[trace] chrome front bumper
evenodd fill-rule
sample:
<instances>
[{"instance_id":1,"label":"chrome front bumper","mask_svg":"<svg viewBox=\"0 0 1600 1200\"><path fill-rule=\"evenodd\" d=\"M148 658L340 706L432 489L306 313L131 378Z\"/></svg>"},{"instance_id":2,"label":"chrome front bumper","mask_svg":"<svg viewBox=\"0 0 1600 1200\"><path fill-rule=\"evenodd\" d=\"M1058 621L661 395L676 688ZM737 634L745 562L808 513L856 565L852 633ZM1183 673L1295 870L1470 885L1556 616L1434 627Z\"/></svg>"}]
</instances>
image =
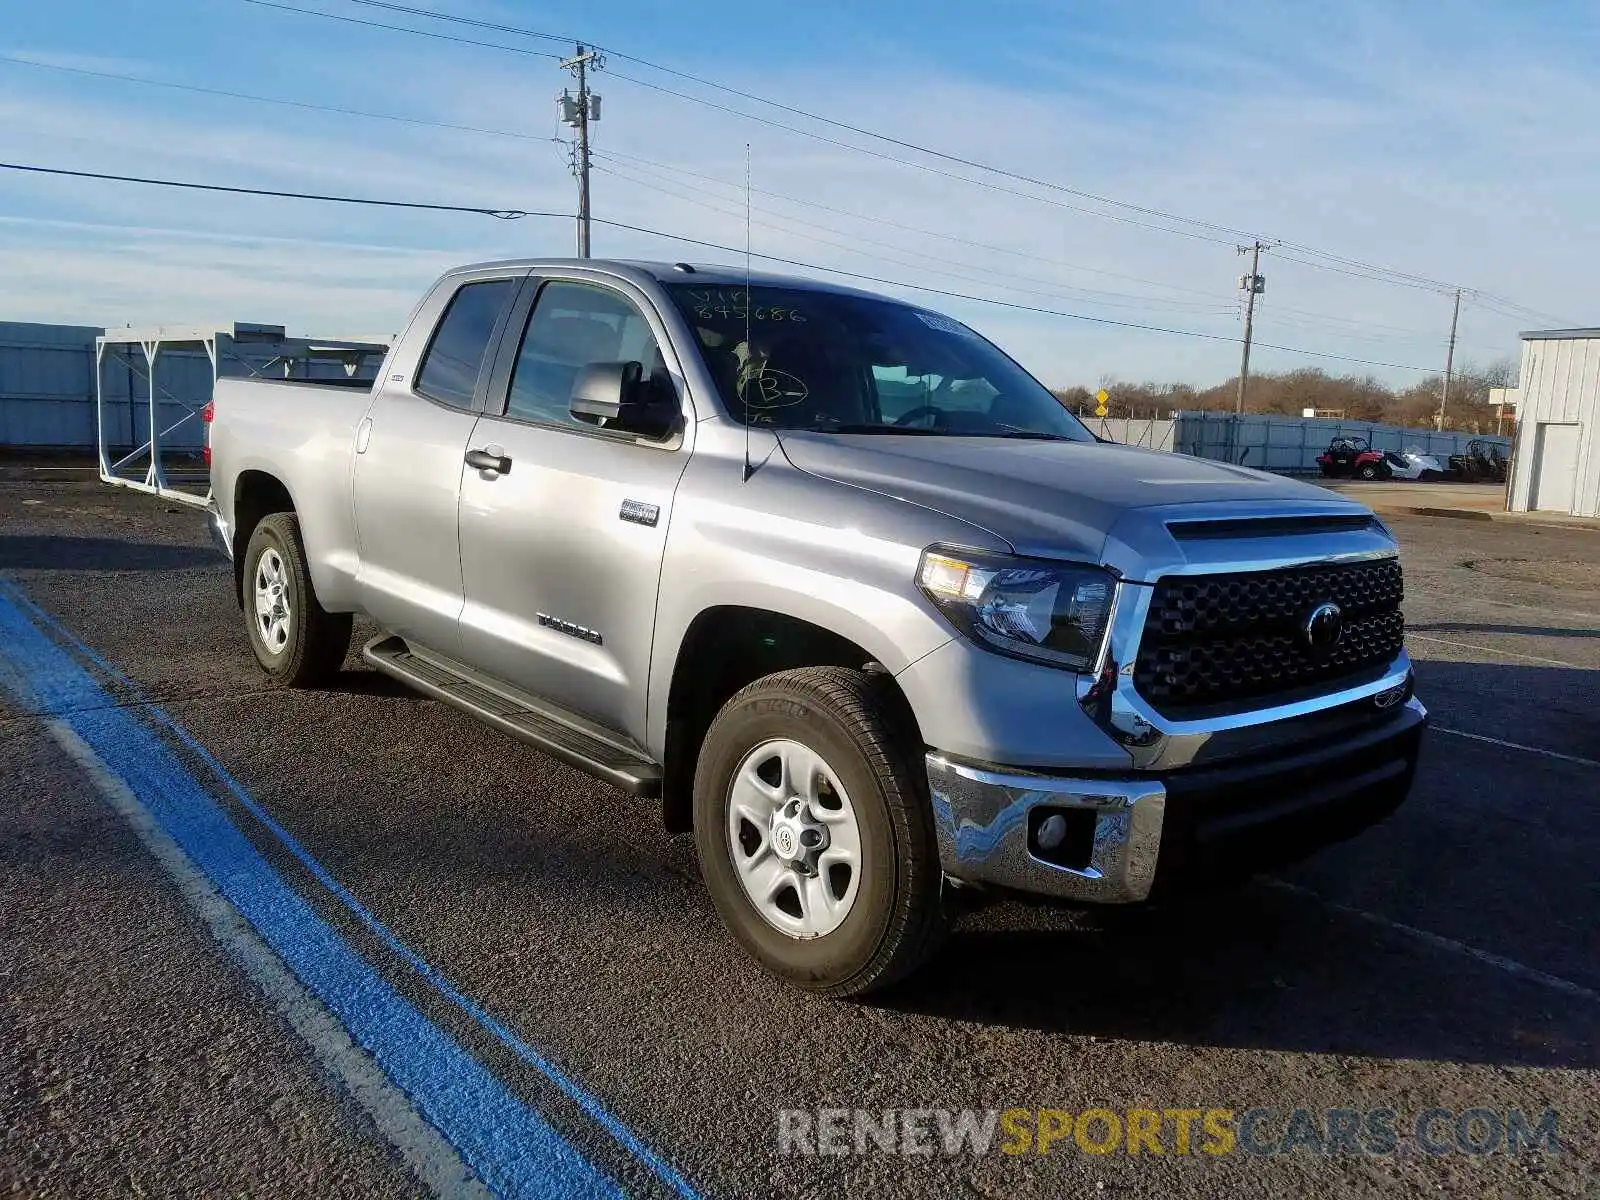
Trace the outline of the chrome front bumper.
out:
<instances>
[{"instance_id":1,"label":"chrome front bumper","mask_svg":"<svg viewBox=\"0 0 1600 1200\"><path fill-rule=\"evenodd\" d=\"M1410 697L1390 715L1326 742L1167 773L1111 778L1076 778L974 766L933 751L925 756L941 868L952 881L1079 902L1116 904L1146 901L1159 878L1179 878L1208 864L1249 875L1357 833L1398 807L1409 790L1427 714L1422 703ZM1076 835L1046 852L1039 841L1042 821L1061 813Z\"/></svg>"},{"instance_id":2,"label":"chrome front bumper","mask_svg":"<svg viewBox=\"0 0 1600 1200\"><path fill-rule=\"evenodd\" d=\"M941 861L945 873L954 879L1087 902L1124 903L1146 899L1154 881L1161 840L1167 790L1160 781L1055 778L984 770L930 753L926 763ZM1082 866L1067 866L1036 856L1030 845L1034 809L1086 811L1093 814L1092 849Z\"/></svg>"}]
</instances>

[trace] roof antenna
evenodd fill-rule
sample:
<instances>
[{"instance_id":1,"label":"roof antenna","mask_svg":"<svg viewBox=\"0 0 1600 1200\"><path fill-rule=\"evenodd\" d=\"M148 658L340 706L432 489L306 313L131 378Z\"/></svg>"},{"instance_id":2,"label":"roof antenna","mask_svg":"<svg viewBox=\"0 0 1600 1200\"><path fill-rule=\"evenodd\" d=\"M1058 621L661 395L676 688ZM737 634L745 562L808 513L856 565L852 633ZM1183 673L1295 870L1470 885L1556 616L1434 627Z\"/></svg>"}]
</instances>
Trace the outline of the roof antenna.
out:
<instances>
[{"instance_id":1,"label":"roof antenna","mask_svg":"<svg viewBox=\"0 0 1600 1200\"><path fill-rule=\"evenodd\" d=\"M746 236L745 263L744 304L745 332L744 343L747 365L752 352L751 337L750 277L751 273L750 146L747 141L745 149L745 230ZM742 397L744 408L744 459L741 482L747 482L753 473L750 455L750 430L751 414L748 395L751 380L746 371L742 371Z\"/></svg>"}]
</instances>

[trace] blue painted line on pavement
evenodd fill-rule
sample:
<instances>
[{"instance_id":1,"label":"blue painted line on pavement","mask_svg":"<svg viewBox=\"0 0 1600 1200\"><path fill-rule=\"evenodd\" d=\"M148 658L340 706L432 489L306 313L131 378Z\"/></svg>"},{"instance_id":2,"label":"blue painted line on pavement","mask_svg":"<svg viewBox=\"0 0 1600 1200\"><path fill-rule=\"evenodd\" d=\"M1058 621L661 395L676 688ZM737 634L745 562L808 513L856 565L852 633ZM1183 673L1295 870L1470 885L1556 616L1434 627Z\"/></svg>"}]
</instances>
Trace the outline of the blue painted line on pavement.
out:
<instances>
[{"instance_id":1,"label":"blue painted line on pavement","mask_svg":"<svg viewBox=\"0 0 1600 1200\"><path fill-rule=\"evenodd\" d=\"M701 1200L694 1187L593 1096L502 1023L457 989L437 968L409 948L327 870L229 774L225 767L178 722L153 703L144 702L143 708L209 768L236 799L279 840L312 875L393 952L426 979L429 984L526 1063L539 1072L683 1200ZM56 635L125 688L138 695L138 685L8 581L0 580L0 603L8 599L54 631Z\"/></svg>"},{"instance_id":2,"label":"blue painted line on pavement","mask_svg":"<svg viewBox=\"0 0 1600 1200\"><path fill-rule=\"evenodd\" d=\"M85 670L30 621L17 605L0 595L0 678L32 712L62 721L97 754L195 864L440 1131L494 1192L511 1196L620 1197L622 1189L409 1002L372 968L284 881L156 735L108 696Z\"/></svg>"}]
</instances>

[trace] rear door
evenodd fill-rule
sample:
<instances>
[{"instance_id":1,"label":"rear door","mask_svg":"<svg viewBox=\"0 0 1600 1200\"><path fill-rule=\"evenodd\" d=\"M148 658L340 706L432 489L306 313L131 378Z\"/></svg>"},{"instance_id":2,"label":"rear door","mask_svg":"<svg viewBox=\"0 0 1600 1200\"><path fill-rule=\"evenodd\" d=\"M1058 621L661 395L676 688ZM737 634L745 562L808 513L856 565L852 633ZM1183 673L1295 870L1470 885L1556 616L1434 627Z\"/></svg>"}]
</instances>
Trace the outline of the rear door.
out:
<instances>
[{"instance_id":1,"label":"rear door","mask_svg":"<svg viewBox=\"0 0 1600 1200\"><path fill-rule=\"evenodd\" d=\"M509 461L507 471L470 471L463 480L460 502L461 561L466 599L460 622L461 653L466 662L643 742L645 702L660 569L676 486L687 461L693 424L678 364L657 314L641 292L593 279L531 279L506 344L487 411L478 426L472 445ZM638 360L652 385L675 399L686 414L679 431L659 441L602 429L569 415L572 382L584 364Z\"/></svg>"},{"instance_id":2,"label":"rear door","mask_svg":"<svg viewBox=\"0 0 1600 1200\"><path fill-rule=\"evenodd\" d=\"M389 363L366 419L357 430L354 488L360 563L357 579L363 609L383 626L413 642L449 654L457 652L457 627L463 596L457 525L457 507L468 443L482 410L491 355L526 275L526 271L469 273L447 279L427 300L413 323L413 331L433 330L424 337L406 339L420 348Z\"/></svg>"}]
</instances>

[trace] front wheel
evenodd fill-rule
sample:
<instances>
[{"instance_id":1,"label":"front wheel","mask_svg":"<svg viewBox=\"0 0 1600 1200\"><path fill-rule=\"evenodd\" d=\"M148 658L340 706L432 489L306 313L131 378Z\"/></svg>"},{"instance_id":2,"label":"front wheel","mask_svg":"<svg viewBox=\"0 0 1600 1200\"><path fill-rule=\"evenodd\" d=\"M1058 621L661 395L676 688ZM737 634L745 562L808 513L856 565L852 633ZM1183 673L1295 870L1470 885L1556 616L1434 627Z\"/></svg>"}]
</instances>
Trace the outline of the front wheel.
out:
<instances>
[{"instance_id":1,"label":"front wheel","mask_svg":"<svg viewBox=\"0 0 1600 1200\"><path fill-rule=\"evenodd\" d=\"M860 995L901 979L930 957L945 931L939 859L915 741L891 719L882 681L862 672L829 666L782 672L760 679L734 696L716 717L702 745L694 787L696 847L710 895L728 929L767 970L799 987L831 996Z\"/></svg>"},{"instance_id":2,"label":"front wheel","mask_svg":"<svg viewBox=\"0 0 1600 1200\"><path fill-rule=\"evenodd\" d=\"M245 555L242 599L250 643L257 661L272 682L288 687L314 686L334 674L342 664L351 640L353 621L351 614L326 612L316 597L295 513L274 513L262 519L252 532Z\"/></svg>"},{"instance_id":3,"label":"front wheel","mask_svg":"<svg viewBox=\"0 0 1600 1200\"><path fill-rule=\"evenodd\" d=\"M1360 466L1357 473L1362 480L1371 481L1378 477L1379 471L1376 465L1368 463Z\"/></svg>"}]
</instances>

